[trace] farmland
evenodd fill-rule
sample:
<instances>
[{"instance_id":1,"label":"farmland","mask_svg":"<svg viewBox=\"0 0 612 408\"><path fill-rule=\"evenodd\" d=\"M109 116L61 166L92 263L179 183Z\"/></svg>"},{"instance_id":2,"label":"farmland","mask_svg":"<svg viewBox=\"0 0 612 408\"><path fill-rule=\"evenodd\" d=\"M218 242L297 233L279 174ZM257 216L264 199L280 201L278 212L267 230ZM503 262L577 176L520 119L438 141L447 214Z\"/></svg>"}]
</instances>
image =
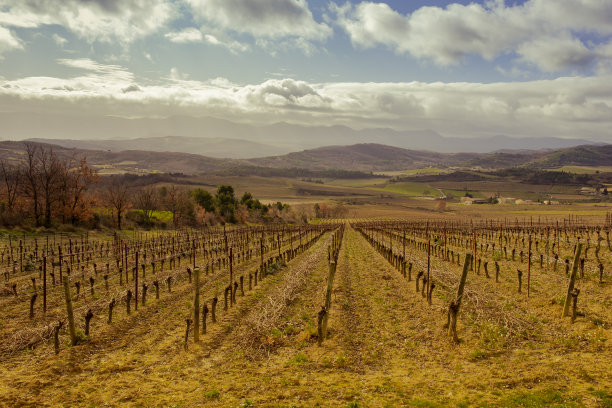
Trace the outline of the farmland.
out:
<instances>
[{"instance_id":1,"label":"farmland","mask_svg":"<svg viewBox=\"0 0 612 408\"><path fill-rule=\"evenodd\" d=\"M418 219L418 208L402 221L337 220L308 227L249 227L119 235L49 236L11 237L2 247L2 334L1 405L38 406L440 406L608 406L612 383L610 358L612 253L609 240L610 218L605 212L583 217L549 215L549 221L484 219L469 222L452 214ZM447 326L449 306L459 298L457 293L463 270L467 272L454 341ZM575 269L576 307L562 318L570 277ZM62 279L68 283L75 322L75 340L71 336L66 315L66 294ZM318 316L330 287L327 336L321 338ZM93 314L85 335L85 315ZM56 349L53 334L61 321ZM575 257L574 248L580 242L581 252Z\"/></svg>"}]
</instances>

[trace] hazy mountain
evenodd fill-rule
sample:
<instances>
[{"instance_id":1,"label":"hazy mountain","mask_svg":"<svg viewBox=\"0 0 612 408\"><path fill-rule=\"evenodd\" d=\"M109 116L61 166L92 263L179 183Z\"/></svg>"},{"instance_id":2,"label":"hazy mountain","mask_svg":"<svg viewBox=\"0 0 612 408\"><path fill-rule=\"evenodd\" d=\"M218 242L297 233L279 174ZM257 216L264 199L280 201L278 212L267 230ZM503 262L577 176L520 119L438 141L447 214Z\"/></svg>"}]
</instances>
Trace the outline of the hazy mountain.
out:
<instances>
[{"instance_id":1,"label":"hazy mountain","mask_svg":"<svg viewBox=\"0 0 612 408\"><path fill-rule=\"evenodd\" d=\"M184 152L218 158L245 158L262 157L287 153L288 151L274 146L246 140L221 138L174 136L154 137L118 140L114 139L95 140L91 139L84 140L66 139L53 139L33 138L28 140L37 142L53 144L69 148L74 148L96 150L106 150L116 152L128 150L143 150L161 152Z\"/></svg>"},{"instance_id":2,"label":"hazy mountain","mask_svg":"<svg viewBox=\"0 0 612 408\"><path fill-rule=\"evenodd\" d=\"M64 139L63 146L101 148L115 150L135 148L141 150L172 151L204 154L210 156L240 158L273 155L332 145L350 145L362 143L375 143L415 150L425 150L449 153L458 152L491 152L503 149L513 150L530 149L556 149L594 143L583 139L539 138L518 138L503 136L476 138L459 138L445 137L432 130L398 131L386 128L357 130L344 126L306 126L282 123L261 126L244 124L207 117L198 118L177 116L166 118L140 118L132 119L103 116L75 116L51 114L13 113L0 113L0 137L4 140L41 139ZM169 136L188 138L208 138L199 145L198 141L183 139L164 139ZM128 142L127 147L109 142L118 140ZM96 143L91 145L77 144L76 140ZM138 139L147 138L141 145ZM110 146L101 146L97 143L106 143Z\"/></svg>"}]
</instances>

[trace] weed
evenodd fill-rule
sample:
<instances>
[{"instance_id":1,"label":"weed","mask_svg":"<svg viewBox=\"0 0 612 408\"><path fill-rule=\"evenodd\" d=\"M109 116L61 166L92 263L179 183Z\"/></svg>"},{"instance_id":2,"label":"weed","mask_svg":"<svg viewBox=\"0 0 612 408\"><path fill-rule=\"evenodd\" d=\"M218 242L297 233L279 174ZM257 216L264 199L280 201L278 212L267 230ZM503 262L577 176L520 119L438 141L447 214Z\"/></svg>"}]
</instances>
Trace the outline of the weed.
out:
<instances>
[{"instance_id":1,"label":"weed","mask_svg":"<svg viewBox=\"0 0 612 408\"><path fill-rule=\"evenodd\" d=\"M220 395L220 392L215 388L213 388L204 392L204 396L208 399L212 400L213 399L219 399Z\"/></svg>"},{"instance_id":2,"label":"weed","mask_svg":"<svg viewBox=\"0 0 612 408\"><path fill-rule=\"evenodd\" d=\"M298 353L289 360L288 363L290 365L301 365L307 362L308 360L307 356L300 352L301 353Z\"/></svg>"},{"instance_id":3,"label":"weed","mask_svg":"<svg viewBox=\"0 0 612 408\"><path fill-rule=\"evenodd\" d=\"M593 392L593 395L599 399L598 403L599 402L598 406L602 408L611 408L612 406L612 393L611 393L605 391L599 390Z\"/></svg>"},{"instance_id":4,"label":"weed","mask_svg":"<svg viewBox=\"0 0 612 408\"><path fill-rule=\"evenodd\" d=\"M513 407L536 408L545 407L564 408L577 407L578 405L569 399L565 397L558 391L551 389L546 389L539 391L522 391L516 392L504 398L498 404L492 405L496 407Z\"/></svg>"}]
</instances>

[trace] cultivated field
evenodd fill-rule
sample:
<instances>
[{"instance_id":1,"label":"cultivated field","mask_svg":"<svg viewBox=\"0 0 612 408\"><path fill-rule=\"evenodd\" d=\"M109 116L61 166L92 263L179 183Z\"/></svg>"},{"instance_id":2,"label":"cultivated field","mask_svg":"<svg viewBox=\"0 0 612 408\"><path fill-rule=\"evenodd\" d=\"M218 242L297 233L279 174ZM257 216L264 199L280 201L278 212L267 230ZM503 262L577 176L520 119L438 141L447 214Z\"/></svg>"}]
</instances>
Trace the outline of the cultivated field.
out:
<instances>
[{"instance_id":1,"label":"cultivated field","mask_svg":"<svg viewBox=\"0 0 612 408\"><path fill-rule=\"evenodd\" d=\"M0 293L0 348L3 356L0 368L0 406L197 406L342 407L439 406L608 407L612 402L612 284L612 252L610 248L610 216L471 219L451 213L425 217L426 210L415 210L403 221L338 220L311 226L251 227L99 237L27 237L3 242L1 264L3 284ZM72 336L67 313L66 288L66 281L76 330ZM572 275L575 289L567 293Z\"/></svg>"}]
</instances>

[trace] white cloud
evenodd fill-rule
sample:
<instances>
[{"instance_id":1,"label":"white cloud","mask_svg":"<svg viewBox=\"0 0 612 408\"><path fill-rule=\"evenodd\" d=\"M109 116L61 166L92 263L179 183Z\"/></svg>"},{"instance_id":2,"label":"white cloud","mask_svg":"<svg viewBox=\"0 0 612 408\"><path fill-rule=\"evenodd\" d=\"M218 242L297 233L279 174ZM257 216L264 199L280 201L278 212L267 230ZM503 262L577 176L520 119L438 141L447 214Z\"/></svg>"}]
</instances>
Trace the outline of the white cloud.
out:
<instances>
[{"instance_id":1,"label":"white cloud","mask_svg":"<svg viewBox=\"0 0 612 408\"><path fill-rule=\"evenodd\" d=\"M58 24L90 42L97 41L109 42L116 40L125 44L154 33L167 24L177 13L174 8L173 3L168 0L64 0L60 1L38 0L0 0L0 24L5 26L14 27L35 28L44 25Z\"/></svg>"},{"instance_id":2,"label":"white cloud","mask_svg":"<svg viewBox=\"0 0 612 408\"><path fill-rule=\"evenodd\" d=\"M246 52L251 48L247 44L241 43L241 42L225 38L221 40L219 37L212 34L208 34L204 35L205 41L209 44L226 48L235 55L241 52Z\"/></svg>"},{"instance_id":3,"label":"white cloud","mask_svg":"<svg viewBox=\"0 0 612 408\"><path fill-rule=\"evenodd\" d=\"M57 34L53 34L52 37L53 41L60 47L63 47L68 41L67 39Z\"/></svg>"},{"instance_id":4,"label":"white cloud","mask_svg":"<svg viewBox=\"0 0 612 408\"><path fill-rule=\"evenodd\" d=\"M264 38L275 39L287 37L298 37L311 41L322 41L328 38L332 33L331 27L324 23L316 23L305 0L186 0L191 6L195 15L204 23L211 23L220 28L238 33L246 33L258 38Z\"/></svg>"},{"instance_id":5,"label":"white cloud","mask_svg":"<svg viewBox=\"0 0 612 408\"><path fill-rule=\"evenodd\" d=\"M202 116L207 115L255 123L285 121L306 124L343 124L355 127L389 126L399 129L434 129L450 136L473 136L497 134L520 136L542 136L579 137L607 140L612 122L612 76L590 77L566 77L550 80L484 84L476 83L409 82L393 83L312 83L290 79L272 79L259 84L237 85L223 78L203 82L190 80L175 67L164 81L140 83L120 66L99 64L92 60L60 60L59 62L82 72L71 78L32 77L9 81L0 79L0 105L5 110L71 112L87 114L128 116L167 116L171 115Z\"/></svg>"},{"instance_id":6,"label":"white cloud","mask_svg":"<svg viewBox=\"0 0 612 408\"><path fill-rule=\"evenodd\" d=\"M604 58L593 52L597 45L583 43L573 35L595 33L601 36L609 36L612 32L612 2L593 0L530 0L521 5L506 6L502 0L487 2L483 5L472 3L465 5L454 3L445 8L435 7L422 7L407 15L402 15L384 3L362 2L356 5L348 3L341 6L330 4L330 10L335 19L335 23L347 32L354 46L368 48L380 45L385 45L399 54L409 54L417 58L431 60L442 66L460 63L466 56L475 55L490 60L507 53L517 53L520 61L532 64L545 71L561 71L567 69L584 69L596 58ZM546 48L546 43L551 44L550 48Z\"/></svg>"},{"instance_id":7,"label":"white cloud","mask_svg":"<svg viewBox=\"0 0 612 408\"><path fill-rule=\"evenodd\" d=\"M197 42L201 42L203 38L201 33L198 29L192 28L187 28L179 32L172 32L165 34L165 37L169 39L169 41L176 43L184 43Z\"/></svg>"},{"instance_id":8,"label":"white cloud","mask_svg":"<svg viewBox=\"0 0 612 408\"><path fill-rule=\"evenodd\" d=\"M570 37L572 36L568 34L558 37L542 37L532 41L528 41L518 46L517 52L524 61L535 64L540 70L549 72L560 71L568 67L585 68L592 64L597 55L594 51L587 48L579 39Z\"/></svg>"},{"instance_id":9,"label":"white cloud","mask_svg":"<svg viewBox=\"0 0 612 408\"><path fill-rule=\"evenodd\" d=\"M3 27L0 27L0 60L3 54L8 51L18 49L23 49L22 42L9 30Z\"/></svg>"}]
</instances>

